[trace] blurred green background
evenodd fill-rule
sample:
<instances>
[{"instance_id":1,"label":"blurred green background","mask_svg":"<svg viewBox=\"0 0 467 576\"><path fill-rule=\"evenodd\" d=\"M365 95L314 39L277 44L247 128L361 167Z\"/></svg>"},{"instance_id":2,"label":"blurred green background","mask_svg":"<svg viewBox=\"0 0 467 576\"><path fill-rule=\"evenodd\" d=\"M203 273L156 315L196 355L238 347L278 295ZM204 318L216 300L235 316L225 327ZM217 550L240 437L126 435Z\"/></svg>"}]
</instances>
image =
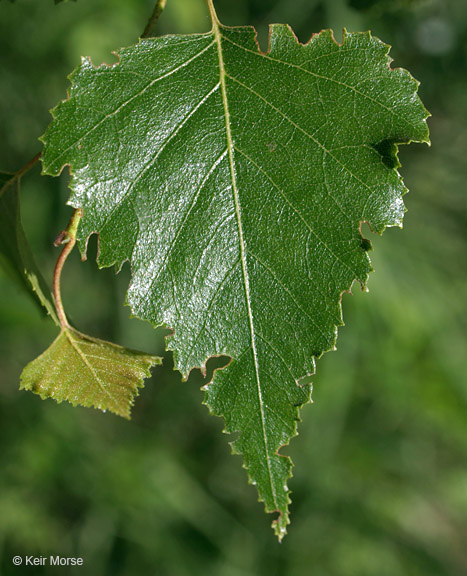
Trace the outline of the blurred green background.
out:
<instances>
[{"instance_id":1,"label":"blurred green background","mask_svg":"<svg viewBox=\"0 0 467 576\"><path fill-rule=\"evenodd\" d=\"M140 395L130 423L101 412L43 400L17 389L22 367L47 347L57 330L0 269L0 575L70 573L106 576L280 575L347 576L465 576L467 572L467 312L467 204L465 192L467 177L467 10L463 0L216 0L219 16L225 24L256 24L262 47L267 45L267 23L288 22L303 42L322 28L357 30L369 30L392 46L393 65L408 68L421 83L420 94L429 111L432 147L414 145L400 149L401 171L409 188L404 230L391 229L372 239L375 249L371 256L375 271L369 280L370 295L359 291L343 297L345 326L339 330L338 353L324 355L314 379L314 404L303 409L299 435L285 451L294 459L292 524L281 546L276 542L254 488L248 484L239 456L232 457L221 420L209 416L200 390L203 380L198 372L183 384L168 355ZM110 51L135 42L152 10L152 1L82 0L54 5L53 0L0 0L0 169L15 171L41 149L37 140L51 119L48 110L65 96L69 83L66 77L85 54L97 64L116 60ZM96 271L96 239L91 240L88 262L81 264L76 250L65 268L64 302L74 323L85 332L149 352L163 354L163 332L130 317L123 303L129 276L128 266L116 277L113 270ZM67 200L67 175L58 180L40 176L38 166L22 180L22 209L25 229L44 274L50 280L57 252L51 243L72 215ZM159 33L207 31L209 27L204 0L170 0L157 28ZM11 561L15 554L82 556L85 568L15 567Z\"/></svg>"}]
</instances>

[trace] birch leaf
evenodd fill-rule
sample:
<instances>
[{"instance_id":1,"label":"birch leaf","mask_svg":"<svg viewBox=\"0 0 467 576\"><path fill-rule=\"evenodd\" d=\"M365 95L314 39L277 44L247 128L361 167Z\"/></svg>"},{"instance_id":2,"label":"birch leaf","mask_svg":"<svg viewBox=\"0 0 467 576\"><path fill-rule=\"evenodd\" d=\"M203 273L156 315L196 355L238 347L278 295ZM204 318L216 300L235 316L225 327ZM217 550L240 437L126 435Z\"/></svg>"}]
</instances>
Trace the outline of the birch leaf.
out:
<instances>
[{"instance_id":1,"label":"birch leaf","mask_svg":"<svg viewBox=\"0 0 467 576\"><path fill-rule=\"evenodd\" d=\"M76 406L94 407L104 411L108 410L129 419L131 408L138 393L138 388L142 387L144 378L150 377L150 367L162 363L160 358L124 348L115 344L87 336L70 327L63 327L58 337L44 353L26 366L21 375L21 389L30 390L45 399L51 397L58 402L65 400Z\"/></svg>"},{"instance_id":2,"label":"birch leaf","mask_svg":"<svg viewBox=\"0 0 467 576\"><path fill-rule=\"evenodd\" d=\"M203 368L210 357L224 354L232 360L206 387L206 402L213 413L224 417L227 432L237 434L232 449L243 456L244 465L268 512L275 512L274 530L282 538L288 523L290 460L280 450L295 434L300 407L310 399L310 386L300 382L315 371L315 359L334 347L341 316L341 296L357 280L364 286L371 268L367 252L371 246L359 230L363 221L380 234L387 226L402 225L404 185L398 173L397 144L427 141L426 111L417 95L418 84L406 70L390 68L389 47L367 33L344 33L342 45L335 42L331 31L323 31L302 46L287 25L272 25L268 53L259 51L253 27L228 28L219 23L209 0L213 29L206 34L152 38L120 51L118 65L96 67L86 58L72 75L69 97L53 110L54 119L44 137L43 167L46 174L58 175L66 164L72 172L70 205L85 209L78 240L83 254L90 234L99 234L98 265L121 267L125 261L131 262L132 276L127 299L134 315L173 330L167 345L174 352L175 366L186 377L195 366Z\"/></svg>"}]
</instances>

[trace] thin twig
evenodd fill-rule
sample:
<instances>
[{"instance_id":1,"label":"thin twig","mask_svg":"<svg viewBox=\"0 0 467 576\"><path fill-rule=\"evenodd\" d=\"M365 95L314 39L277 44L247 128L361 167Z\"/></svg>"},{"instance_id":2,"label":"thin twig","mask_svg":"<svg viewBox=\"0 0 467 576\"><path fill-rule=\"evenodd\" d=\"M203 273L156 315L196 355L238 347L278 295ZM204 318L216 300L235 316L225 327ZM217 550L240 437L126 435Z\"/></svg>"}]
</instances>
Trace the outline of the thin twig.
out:
<instances>
[{"instance_id":1,"label":"thin twig","mask_svg":"<svg viewBox=\"0 0 467 576\"><path fill-rule=\"evenodd\" d=\"M40 160L42 152L40 152L33 157L33 158L17 171L13 173L11 173L11 177L8 182L8 186L12 184L10 183L20 180L21 176L27 172ZM2 193L6 185L1 189Z\"/></svg>"},{"instance_id":2,"label":"thin twig","mask_svg":"<svg viewBox=\"0 0 467 576\"><path fill-rule=\"evenodd\" d=\"M167 0L157 0L154 10L151 16L141 37L142 38L148 38L153 36L153 31L158 21L161 14L165 7Z\"/></svg>"},{"instance_id":3,"label":"thin twig","mask_svg":"<svg viewBox=\"0 0 467 576\"><path fill-rule=\"evenodd\" d=\"M26 164L15 173L15 178L19 178L28 171L40 160L42 152L39 152Z\"/></svg>"},{"instance_id":4,"label":"thin twig","mask_svg":"<svg viewBox=\"0 0 467 576\"><path fill-rule=\"evenodd\" d=\"M64 310L61 295L61 275L63 267L68 256L73 249L76 242L76 235L79 223L82 217L83 213L82 209L75 209L67 228L58 235L54 243L57 246L64 244L64 247L58 259L54 270L53 281L53 295L58 318L62 328L70 327Z\"/></svg>"}]
</instances>

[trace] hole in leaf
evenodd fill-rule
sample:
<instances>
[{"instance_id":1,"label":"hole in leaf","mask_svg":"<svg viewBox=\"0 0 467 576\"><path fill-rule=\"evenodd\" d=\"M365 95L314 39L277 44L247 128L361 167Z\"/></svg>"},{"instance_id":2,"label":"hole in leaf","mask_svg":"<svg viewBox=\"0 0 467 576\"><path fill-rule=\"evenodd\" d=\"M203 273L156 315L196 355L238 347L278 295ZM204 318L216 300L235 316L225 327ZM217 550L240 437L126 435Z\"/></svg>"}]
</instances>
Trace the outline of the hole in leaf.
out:
<instances>
[{"instance_id":1,"label":"hole in leaf","mask_svg":"<svg viewBox=\"0 0 467 576\"><path fill-rule=\"evenodd\" d=\"M397 156L398 148L397 144L391 140L383 140L372 147L377 151L386 167L390 169L394 169L400 166Z\"/></svg>"}]
</instances>

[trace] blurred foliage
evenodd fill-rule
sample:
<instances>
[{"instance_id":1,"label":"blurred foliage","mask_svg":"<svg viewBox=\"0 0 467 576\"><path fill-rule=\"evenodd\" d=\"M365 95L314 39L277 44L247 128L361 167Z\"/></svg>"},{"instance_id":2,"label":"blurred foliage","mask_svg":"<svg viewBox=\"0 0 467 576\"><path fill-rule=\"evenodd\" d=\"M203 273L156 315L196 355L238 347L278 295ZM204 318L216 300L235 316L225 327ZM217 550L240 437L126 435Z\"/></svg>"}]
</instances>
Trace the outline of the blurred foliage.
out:
<instances>
[{"instance_id":1,"label":"blurred foliage","mask_svg":"<svg viewBox=\"0 0 467 576\"><path fill-rule=\"evenodd\" d=\"M361 30L369 29L393 47L394 66L408 68L421 83L420 95L433 116L430 120L432 146L401 147L402 172L409 189L404 230L390 229L381 238L372 236L374 273L369 281L370 295L359 292L342 297L346 327L340 329L337 352L320 359L314 383L314 404L304 409L300 432L287 451L297 463L293 481L292 525L284 543L278 546L238 458L230 456L221 420L209 417L199 389L204 381L198 372L183 384L167 354L164 369L156 369L135 407L131 423L88 409L54 404L18 390L20 370L54 338L57 330L0 271L0 575L53 573L51 567L13 567L14 554L83 556L87 575L227 576L274 575L353 576L464 576L467 572L467 389L466 369L467 293L466 111L467 69L467 13L463 0L388 1L326 0L217 0L218 12L224 24L256 24L261 45L267 46L267 22L289 22L302 42L322 28ZM16 171L41 149L37 140L51 119L48 110L65 96L69 83L65 76L78 64L80 55L90 55L95 63L115 61L112 50L135 42L153 8L152 1L84 0L57 4L38 0L0 2L0 170ZM87 263L73 254L64 272L64 299L74 323L85 332L154 354L163 352L163 333L130 317L123 305L129 274L126 268L116 277L113 270L95 271L96 240L92 238ZM59 180L39 176L38 167L23 178L22 209L25 229L45 276L50 278L57 254L52 241L69 220L66 174ZM170 0L158 26L160 33L206 31L209 25L203 0Z\"/></svg>"}]
</instances>

